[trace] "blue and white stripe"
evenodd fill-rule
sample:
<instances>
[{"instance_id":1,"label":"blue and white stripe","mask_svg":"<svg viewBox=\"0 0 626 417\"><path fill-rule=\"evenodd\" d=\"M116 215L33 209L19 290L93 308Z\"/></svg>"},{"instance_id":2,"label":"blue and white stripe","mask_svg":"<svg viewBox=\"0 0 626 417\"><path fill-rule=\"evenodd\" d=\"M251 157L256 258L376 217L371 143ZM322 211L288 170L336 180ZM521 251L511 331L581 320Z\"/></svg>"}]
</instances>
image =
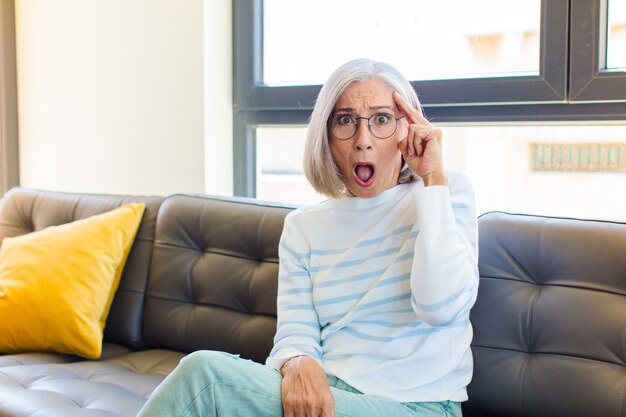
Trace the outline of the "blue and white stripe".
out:
<instances>
[{"instance_id":1,"label":"blue and white stripe","mask_svg":"<svg viewBox=\"0 0 626 417\"><path fill-rule=\"evenodd\" d=\"M436 401L432 394L441 390L441 398L462 402L471 367L469 310L475 300L477 285L477 228L472 189L464 175L449 172L449 187L425 187L420 183L399 185L370 199L349 198L334 200L296 210L287 217L279 249L280 262L278 302L278 323L274 349L266 363L277 368L296 352L314 357L331 373L363 392L369 392L399 401Z\"/></svg>"}]
</instances>

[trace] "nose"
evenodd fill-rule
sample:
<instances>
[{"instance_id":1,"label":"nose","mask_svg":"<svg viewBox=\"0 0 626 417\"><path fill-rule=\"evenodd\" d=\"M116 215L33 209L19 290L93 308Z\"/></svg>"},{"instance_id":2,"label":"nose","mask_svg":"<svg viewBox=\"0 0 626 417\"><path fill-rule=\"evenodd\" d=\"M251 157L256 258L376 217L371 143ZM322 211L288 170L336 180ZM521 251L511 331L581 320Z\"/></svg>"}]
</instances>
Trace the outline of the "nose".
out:
<instances>
[{"instance_id":1,"label":"nose","mask_svg":"<svg viewBox=\"0 0 626 417\"><path fill-rule=\"evenodd\" d=\"M354 137L354 145L357 150L368 150L373 148L373 142L374 138L368 126L368 120L360 119L357 125L357 131Z\"/></svg>"}]
</instances>

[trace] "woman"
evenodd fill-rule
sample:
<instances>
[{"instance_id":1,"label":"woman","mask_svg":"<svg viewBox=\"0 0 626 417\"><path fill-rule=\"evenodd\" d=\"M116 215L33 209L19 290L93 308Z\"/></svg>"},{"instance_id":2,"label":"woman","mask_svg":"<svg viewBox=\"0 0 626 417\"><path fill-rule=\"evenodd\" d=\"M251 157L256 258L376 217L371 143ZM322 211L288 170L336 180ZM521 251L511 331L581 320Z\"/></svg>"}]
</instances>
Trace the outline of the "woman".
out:
<instances>
[{"instance_id":1,"label":"woman","mask_svg":"<svg viewBox=\"0 0 626 417\"><path fill-rule=\"evenodd\" d=\"M324 202L296 210L287 216L279 248L280 259L277 330L274 347L265 366L217 352L197 352L188 356L157 390L145 406L142 415L305 416L461 416L460 402L467 399L466 387L472 374L470 309L475 301L478 283L477 262L477 230L472 188L462 174L444 169L441 153L442 132L423 117L417 96L409 83L397 70L386 64L363 59L349 62L335 71L320 91L310 122L304 161L305 173L315 189L331 198Z\"/></svg>"}]
</instances>

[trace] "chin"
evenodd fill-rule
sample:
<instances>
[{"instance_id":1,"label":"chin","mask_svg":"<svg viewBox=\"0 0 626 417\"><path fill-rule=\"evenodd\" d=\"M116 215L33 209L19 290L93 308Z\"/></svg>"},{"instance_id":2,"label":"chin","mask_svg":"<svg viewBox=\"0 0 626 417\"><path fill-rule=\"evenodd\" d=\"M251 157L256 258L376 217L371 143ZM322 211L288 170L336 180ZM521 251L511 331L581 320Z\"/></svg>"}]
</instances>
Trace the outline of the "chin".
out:
<instances>
[{"instance_id":1,"label":"chin","mask_svg":"<svg viewBox=\"0 0 626 417\"><path fill-rule=\"evenodd\" d=\"M373 187L366 187L368 188L358 186L354 186L349 189L349 190L352 195L358 197L366 198L368 197L372 197L380 193L381 191L383 191Z\"/></svg>"}]
</instances>

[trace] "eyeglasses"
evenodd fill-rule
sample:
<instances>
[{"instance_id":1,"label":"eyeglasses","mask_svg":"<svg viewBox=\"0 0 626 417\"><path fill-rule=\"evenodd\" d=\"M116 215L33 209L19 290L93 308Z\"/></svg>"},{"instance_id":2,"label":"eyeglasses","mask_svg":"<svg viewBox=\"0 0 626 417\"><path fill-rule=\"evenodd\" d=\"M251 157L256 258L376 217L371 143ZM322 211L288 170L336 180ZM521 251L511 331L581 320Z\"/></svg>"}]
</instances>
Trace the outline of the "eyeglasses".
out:
<instances>
[{"instance_id":1,"label":"eyeglasses","mask_svg":"<svg viewBox=\"0 0 626 417\"><path fill-rule=\"evenodd\" d=\"M353 137L357 132L360 119L367 120L367 124L370 131L376 138L383 139L391 137L395 132L397 128L397 121L405 116L396 117L388 113L376 113L369 117L360 117L355 115L343 113L345 114L333 114L329 120L330 131L334 137L340 140L347 140Z\"/></svg>"}]
</instances>

